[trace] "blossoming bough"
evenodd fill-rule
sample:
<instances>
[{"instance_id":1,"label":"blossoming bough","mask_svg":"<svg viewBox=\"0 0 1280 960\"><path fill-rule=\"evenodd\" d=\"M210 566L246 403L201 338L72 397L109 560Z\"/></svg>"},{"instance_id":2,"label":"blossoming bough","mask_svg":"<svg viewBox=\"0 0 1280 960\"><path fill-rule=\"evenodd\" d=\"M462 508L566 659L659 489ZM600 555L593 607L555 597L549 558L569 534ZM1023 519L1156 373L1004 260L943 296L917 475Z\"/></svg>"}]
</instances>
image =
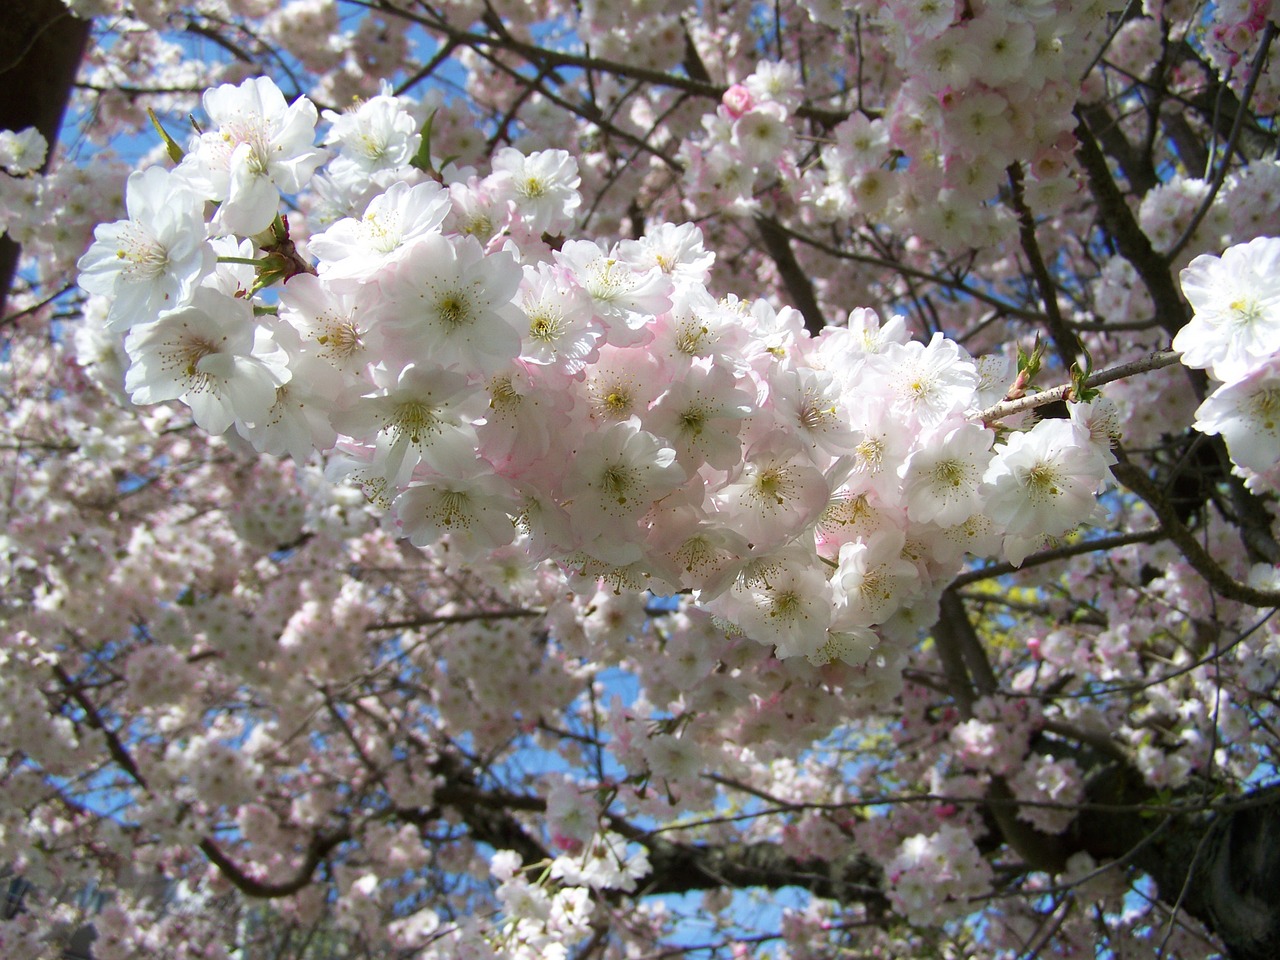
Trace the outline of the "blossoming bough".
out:
<instances>
[{"instance_id":1,"label":"blossoming bough","mask_svg":"<svg viewBox=\"0 0 1280 960\"><path fill-rule=\"evenodd\" d=\"M6 217L43 278L83 266L76 354L97 381L150 407L125 414L47 372L71 340L16 339L10 350L14 518L5 543L14 627L5 644L5 787L22 813L1 859L48 896L125 852L184 882L189 910L153 911L121 876L101 874L118 898L94 922L96 956L126 955L142 942L280 951L308 924L372 951L529 956L651 948L672 924L645 908L645 893L806 882L820 899L785 920L781 949L963 950L971 954L1092 951L1098 915L1116 943L1204 956L1192 916L1243 957L1273 921L1231 855L1233 833L1272 829L1266 793L1239 814L1228 805L1270 761L1275 454L1270 285L1276 171L1245 124L1222 125L1213 102L1270 112L1267 11L1223 5L1192 27L1175 8L1127 20L1075 5L786 10L764 62L735 12L664 9L637 23L593 6L564 13L591 52L528 44L513 12L473 26L390 5L322 43L333 4L293 3L233 38L254 5L235 3L192 26L254 57L261 37L288 42L315 88L283 95L267 78L209 77L198 135L129 180L124 213L109 211L65 165L38 179L6 140ZM473 97L494 107L490 158L461 107L394 95L364 78L403 61L409 24L437 31L462 57ZM87 72L134 60L162 65L162 5L113 10L121 41L93 49ZM46 899L0 933L36 956L74 916ZM1121 914L1124 884L1141 870L1174 913ZM103 816L89 795L103 761L129 816ZM641 695L624 704L592 678L619 663L635 674ZM238 933L215 933L218 913L197 904L232 884ZM819 49L858 67L820 84L806 66ZM563 778L520 774L534 746L556 752ZM987 901L996 865L1014 865L1019 899ZM14 329L26 336L49 314L33 287ZM132 110L100 81L86 81L105 118ZM679 609L645 618L644 588L681 596ZM1173 375L1169 341L1214 381ZM693 825L744 796L744 821ZM383 528L371 528L350 479L381 509ZM1159 104L1169 94L1190 106L1171 121ZM624 918L610 889L640 897ZM1150 110L1152 137L1126 127ZM728 927L706 949L732 949Z\"/></svg>"}]
</instances>

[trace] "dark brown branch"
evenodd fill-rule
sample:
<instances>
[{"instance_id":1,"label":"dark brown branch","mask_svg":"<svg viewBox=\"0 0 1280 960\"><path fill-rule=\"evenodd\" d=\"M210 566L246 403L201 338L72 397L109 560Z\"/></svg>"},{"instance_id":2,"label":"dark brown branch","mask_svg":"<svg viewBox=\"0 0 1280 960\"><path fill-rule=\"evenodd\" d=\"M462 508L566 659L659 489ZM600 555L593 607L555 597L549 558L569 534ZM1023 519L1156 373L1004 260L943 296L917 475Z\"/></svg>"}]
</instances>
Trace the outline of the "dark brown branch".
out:
<instances>
[{"instance_id":1,"label":"dark brown branch","mask_svg":"<svg viewBox=\"0 0 1280 960\"><path fill-rule=\"evenodd\" d=\"M664 71L602 58L546 48L520 40L504 29L491 35L473 33L455 28L443 20L414 16L395 8L389 8L384 12L410 19L431 30L438 31L457 43L477 49L488 48L504 50L517 54L539 68L575 68L588 71L595 71L645 82L655 86L676 89L701 97L718 101L722 99L727 86ZM797 117L813 120L826 127L834 126L850 116L848 111L827 109L802 103L794 112Z\"/></svg>"},{"instance_id":2,"label":"dark brown branch","mask_svg":"<svg viewBox=\"0 0 1280 960\"><path fill-rule=\"evenodd\" d=\"M642 882L646 894L681 893L727 887L777 889L787 886L802 887L817 896L843 903L863 903L873 910L885 910L888 904L883 891L883 878L879 867L851 846L830 860L798 860L784 853L780 845L771 843L727 844L717 846L673 843L615 819L610 821L610 827L617 833L646 847L652 871Z\"/></svg>"},{"instance_id":3,"label":"dark brown branch","mask_svg":"<svg viewBox=\"0 0 1280 960\"><path fill-rule=\"evenodd\" d=\"M1159 183L1150 155L1137 151L1125 136L1118 123L1103 103L1081 104L1081 115L1095 133L1102 149L1118 163L1131 191L1140 198Z\"/></svg>"},{"instance_id":4,"label":"dark brown branch","mask_svg":"<svg viewBox=\"0 0 1280 960\"><path fill-rule=\"evenodd\" d=\"M813 336L817 336L827 325L819 304L812 283L798 262L791 247L787 233L773 217L757 216L755 222L766 251L774 262L788 294L804 318L806 330Z\"/></svg>"},{"instance_id":5,"label":"dark brown branch","mask_svg":"<svg viewBox=\"0 0 1280 960\"><path fill-rule=\"evenodd\" d=\"M34 126L49 144L49 155L41 172L48 170L77 71L89 38L89 21L72 17L62 0L24 0L19 3L7 3L0 31L0 130L19 130ZM20 257L20 247L9 235L0 235L0 316L15 279Z\"/></svg>"},{"instance_id":6,"label":"dark brown branch","mask_svg":"<svg viewBox=\"0 0 1280 960\"><path fill-rule=\"evenodd\" d=\"M1189 320L1189 315L1172 276L1168 260L1154 249L1127 204L1108 167L1107 160L1083 115L1077 110L1077 155L1098 210L1102 228L1111 237L1120 253L1135 269L1152 299L1159 324L1172 336Z\"/></svg>"},{"instance_id":7,"label":"dark brown branch","mask_svg":"<svg viewBox=\"0 0 1280 960\"><path fill-rule=\"evenodd\" d=\"M1207 214L1222 187L1231 168L1231 156L1237 146L1242 132L1249 102L1262 73L1276 30L1275 24L1267 20L1241 97L1240 104L1227 139L1221 163L1208 192L1183 232L1166 255L1170 261L1174 260L1190 241L1194 233Z\"/></svg>"},{"instance_id":8,"label":"dark brown branch","mask_svg":"<svg viewBox=\"0 0 1280 960\"><path fill-rule=\"evenodd\" d=\"M1178 516L1176 509L1143 470L1123 458L1111 468L1113 475L1148 504L1157 517L1166 536L1177 546L1184 557L1218 594L1226 598L1262 608L1280 606L1280 592L1259 589L1235 580L1217 563Z\"/></svg>"},{"instance_id":9,"label":"dark brown branch","mask_svg":"<svg viewBox=\"0 0 1280 960\"><path fill-rule=\"evenodd\" d=\"M1034 218L1026 202L1020 164L1014 162L1007 169L1011 192L1011 201L1018 220L1020 243L1044 307L1046 325L1057 354L1064 368L1070 370L1084 351L1078 338L1065 322L1058 304L1057 288L1045 262L1038 243Z\"/></svg>"},{"instance_id":10,"label":"dark brown branch","mask_svg":"<svg viewBox=\"0 0 1280 960\"><path fill-rule=\"evenodd\" d=\"M73 680L60 665L55 663L51 669L55 677L65 690L85 714L85 718L90 727L100 732L104 738L108 751L115 763L123 769L136 784L144 789L149 789L147 781L114 729L107 725L94 703L88 699L79 683Z\"/></svg>"},{"instance_id":11,"label":"dark brown branch","mask_svg":"<svg viewBox=\"0 0 1280 960\"><path fill-rule=\"evenodd\" d=\"M243 871L211 838L204 838L199 843L199 848L229 882L248 896L266 899L271 899L289 896L303 889L311 882L316 867L339 845L352 838L350 831L344 827L332 833L313 837L302 862L290 879L276 883L257 880Z\"/></svg>"},{"instance_id":12,"label":"dark brown branch","mask_svg":"<svg viewBox=\"0 0 1280 960\"><path fill-rule=\"evenodd\" d=\"M1033 322L1041 322L1045 319L1042 313L1017 306L978 288L972 287L957 279L942 276L912 267L903 261L845 250L789 228L779 223L778 227L790 238L836 258L887 270L904 277L913 277L985 303L993 307L998 313Z\"/></svg>"},{"instance_id":13,"label":"dark brown branch","mask_svg":"<svg viewBox=\"0 0 1280 960\"><path fill-rule=\"evenodd\" d=\"M544 611L520 609L509 609L494 611L480 611L456 614L426 615L393 621L383 621L372 623L365 627L366 632L403 630L426 626L521 618L531 618L543 616Z\"/></svg>"},{"instance_id":14,"label":"dark brown branch","mask_svg":"<svg viewBox=\"0 0 1280 960\"><path fill-rule=\"evenodd\" d=\"M1019 566L1005 562L990 564L958 575L949 585L953 590L973 583L1002 576L1039 565L1093 552L1102 552L1137 543L1153 543L1165 538L1166 534L1161 528L1127 533L1087 540L1035 554L1029 557Z\"/></svg>"},{"instance_id":15,"label":"dark brown branch","mask_svg":"<svg viewBox=\"0 0 1280 960\"><path fill-rule=\"evenodd\" d=\"M976 695L989 696L998 691L998 683L979 638L971 623L963 600L952 588L942 594L939 619L933 630L934 640L948 680L948 685L964 717L971 717ZM1018 816L1015 796L1004 777L993 776L987 788L985 809L1004 840L1030 867L1057 873L1063 869L1070 852L1062 837L1043 833Z\"/></svg>"}]
</instances>

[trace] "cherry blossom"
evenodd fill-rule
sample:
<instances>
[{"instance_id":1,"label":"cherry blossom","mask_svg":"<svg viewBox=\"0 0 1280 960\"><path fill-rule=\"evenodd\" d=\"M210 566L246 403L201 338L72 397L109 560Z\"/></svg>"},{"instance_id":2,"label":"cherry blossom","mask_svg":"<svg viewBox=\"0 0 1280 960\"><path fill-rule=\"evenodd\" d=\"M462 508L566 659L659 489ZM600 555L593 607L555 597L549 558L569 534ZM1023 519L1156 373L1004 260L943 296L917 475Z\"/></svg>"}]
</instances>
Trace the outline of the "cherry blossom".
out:
<instances>
[{"instance_id":1,"label":"cherry blossom","mask_svg":"<svg viewBox=\"0 0 1280 960\"><path fill-rule=\"evenodd\" d=\"M19 250L3 313L0 594L8 629L0 645L0 876L16 906L0 920L0 954L61 956L92 934L94 956L300 957L316 952L445 957L814 956L1245 955L1224 867L1229 837L1273 818L1277 575L1271 264L1280 192L1265 135L1280 98L1266 4L994 3L711 5L652 3L372 5L346 0L204 3L32 0L90 38L62 131L0 131L0 221Z\"/></svg>"},{"instance_id":2,"label":"cherry blossom","mask_svg":"<svg viewBox=\"0 0 1280 960\"><path fill-rule=\"evenodd\" d=\"M203 201L181 178L157 166L131 174L125 192L130 219L96 227L94 243L77 264L81 286L89 292L112 297L107 319L108 330L119 332L157 318L162 311L179 309L189 304L200 281L214 269L214 254L204 237Z\"/></svg>"},{"instance_id":3,"label":"cherry blossom","mask_svg":"<svg viewBox=\"0 0 1280 960\"><path fill-rule=\"evenodd\" d=\"M288 105L279 89L266 78L255 78L236 86L224 83L203 96L203 108L217 128L201 134L184 161L184 172L204 197L221 202L215 221L216 227L227 233L254 234L266 228L274 217L281 193L296 193L326 158L326 152L313 145L318 114L314 105L304 97Z\"/></svg>"},{"instance_id":4,"label":"cherry blossom","mask_svg":"<svg viewBox=\"0 0 1280 960\"><path fill-rule=\"evenodd\" d=\"M1209 369L1220 381L1237 380L1254 366L1280 349L1280 287L1275 286L1276 260L1280 255L1280 241L1263 237L1242 245L1228 248L1220 258L1208 255L1197 258L1182 273L1182 287L1194 311L1191 321L1179 331L1173 342L1174 349L1182 352L1183 362L1190 366Z\"/></svg>"}]
</instances>

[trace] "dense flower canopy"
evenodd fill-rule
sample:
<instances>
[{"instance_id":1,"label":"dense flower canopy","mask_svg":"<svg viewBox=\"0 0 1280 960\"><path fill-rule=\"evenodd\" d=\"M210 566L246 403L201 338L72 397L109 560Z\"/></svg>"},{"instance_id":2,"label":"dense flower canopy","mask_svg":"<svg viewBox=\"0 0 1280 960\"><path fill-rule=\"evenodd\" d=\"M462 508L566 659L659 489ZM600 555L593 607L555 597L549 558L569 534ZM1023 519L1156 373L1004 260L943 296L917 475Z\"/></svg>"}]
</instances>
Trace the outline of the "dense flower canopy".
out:
<instances>
[{"instance_id":1,"label":"dense flower canopy","mask_svg":"<svg viewBox=\"0 0 1280 960\"><path fill-rule=\"evenodd\" d=\"M3 632L0 636L0 875L11 891L0 925L4 957L652 957L1265 957L1280 918L1250 895L1268 868L1232 863L1232 836L1280 817L1276 802L1280 450L1280 191L1270 3L999 2L707 4L309 0L39 0L53 23L87 38L63 128L0 130L0 223L19 266L3 312Z\"/></svg>"}]
</instances>

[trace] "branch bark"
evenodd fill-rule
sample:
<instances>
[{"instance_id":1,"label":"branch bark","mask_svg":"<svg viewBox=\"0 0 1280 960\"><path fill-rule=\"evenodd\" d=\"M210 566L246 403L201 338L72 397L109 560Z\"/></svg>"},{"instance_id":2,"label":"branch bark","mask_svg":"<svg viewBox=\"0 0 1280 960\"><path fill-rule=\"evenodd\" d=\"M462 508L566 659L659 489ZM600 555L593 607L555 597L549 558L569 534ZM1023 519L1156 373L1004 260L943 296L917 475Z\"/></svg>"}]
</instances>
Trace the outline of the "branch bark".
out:
<instances>
[{"instance_id":1,"label":"branch bark","mask_svg":"<svg viewBox=\"0 0 1280 960\"><path fill-rule=\"evenodd\" d=\"M1085 118L1077 111L1078 124L1075 131L1077 142L1077 155L1098 210L1102 228L1114 241L1119 252L1134 267L1153 301L1158 322L1172 337L1188 321L1189 315L1173 278L1167 259L1154 249L1129 208L1109 169L1106 157Z\"/></svg>"},{"instance_id":2,"label":"branch bark","mask_svg":"<svg viewBox=\"0 0 1280 960\"><path fill-rule=\"evenodd\" d=\"M773 260L787 291L804 318L806 330L813 336L818 336L827 324L819 305L812 283L799 264L791 247L788 234L775 219L765 216L757 216L755 222L766 251Z\"/></svg>"},{"instance_id":3,"label":"branch bark","mask_svg":"<svg viewBox=\"0 0 1280 960\"><path fill-rule=\"evenodd\" d=\"M0 26L0 129L15 130L36 127L49 144L51 158L80 61L83 56L89 36L90 22L72 16L62 0L25 0L6 5L4 21ZM5 304L16 276L21 247L6 233L0 237L0 317L5 313ZM47 157L41 172L47 170L49 161Z\"/></svg>"}]
</instances>

